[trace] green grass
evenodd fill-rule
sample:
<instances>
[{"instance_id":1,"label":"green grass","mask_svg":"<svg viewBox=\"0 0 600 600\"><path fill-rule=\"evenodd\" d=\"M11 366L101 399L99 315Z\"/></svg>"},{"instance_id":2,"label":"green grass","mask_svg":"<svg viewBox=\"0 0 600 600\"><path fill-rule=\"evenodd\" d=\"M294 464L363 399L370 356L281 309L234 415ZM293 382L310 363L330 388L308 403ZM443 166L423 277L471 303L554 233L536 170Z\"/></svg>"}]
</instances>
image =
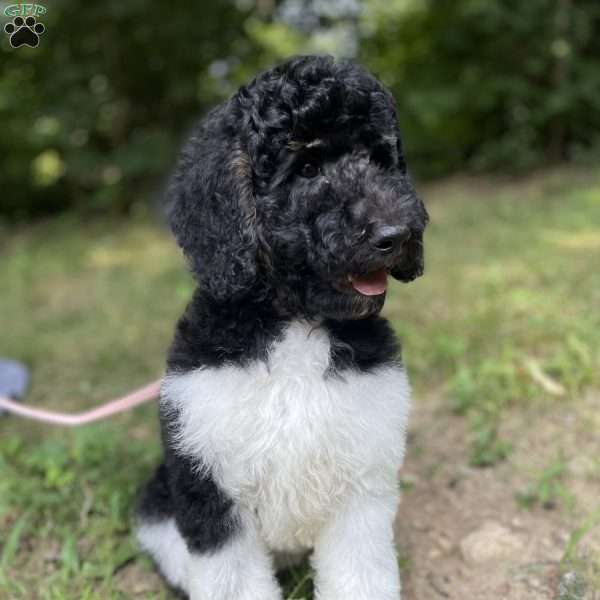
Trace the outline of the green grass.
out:
<instances>
[{"instance_id":1,"label":"green grass","mask_svg":"<svg viewBox=\"0 0 600 600\"><path fill-rule=\"evenodd\" d=\"M542 472L533 477L533 481L528 488L516 494L517 503L524 508L531 508L538 505L547 510L552 510L561 502L570 508L572 508L575 499L564 484L563 480L567 470L568 466L566 462L562 457L558 457L542 470Z\"/></svg>"},{"instance_id":2,"label":"green grass","mask_svg":"<svg viewBox=\"0 0 600 600\"><path fill-rule=\"evenodd\" d=\"M487 467L510 453L510 441L497 438L503 411L539 400L550 401L557 396L575 398L587 386L599 387L600 381L600 177L564 171L516 183L499 184L465 181L432 190L432 222L427 234L428 272L418 284L397 290L387 308L402 337L410 370L421 394L439 385L455 413L468 415L473 430L471 464Z\"/></svg>"},{"instance_id":3,"label":"green grass","mask_svg":"<svg viewBox=\"0 0 600 600\"><path fill-rule=\"evenodd\" d=\"M575 402L583 388L600 386L600 175L564 170L515 182L457 180L425 190L433 220L427 234L427 275L411 286L395 285L385 310L403 339L404 355L418 396L428 394L442 395L448 407L470 423L471 464L490 467L509 453L512 441L499 436L503 416L536 402ZM167 234L142 217L120 222L105 220L88 223L69 216L16 230L0 227L0 321L0 354L24 361L32 368L33 384L27 402L67 410L90 406L160 375L173 325L193 289L176 247ZM155 406L149 407L79 431L66 431L0 416L0 599L126 599L120 576L133 566L140 581L151 576L151 565L136 552L130 533L132 507L137 486L150 471L159 454ZM560 492L561 468L557 463L532 484L532 502L551 501ZM295 600L311 597L311 575L305 567L283 575L287 595ZM158 586L137 597L168 598L168 593Z\"/></svg>"}]
</instances>

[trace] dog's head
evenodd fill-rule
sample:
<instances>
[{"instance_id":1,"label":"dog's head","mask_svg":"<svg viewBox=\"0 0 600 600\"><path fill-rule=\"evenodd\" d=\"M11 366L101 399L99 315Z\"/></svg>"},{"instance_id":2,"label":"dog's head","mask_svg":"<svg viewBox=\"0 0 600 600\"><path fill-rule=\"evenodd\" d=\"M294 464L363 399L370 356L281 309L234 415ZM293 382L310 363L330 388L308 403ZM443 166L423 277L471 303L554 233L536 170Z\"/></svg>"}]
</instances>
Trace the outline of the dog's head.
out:
<instances>
[{"instance_id":1,"label":"dog's head","mask_svg":"<svg viewBox=\"0 0 600 600\"><path fill-rule=\"evenodd\" d=\"M376 79L354 63L333 61L331 57L299 57L262 74L207 116L185 148L171 186L171 225L202 288L217 302L233 302L252 292L273 297L279 310L342 319L363 317L377 313L383 307L388 274L407 283L423 273L423 232L429 218L407 175L393 97Z\"/></svg>"}]
</instances>

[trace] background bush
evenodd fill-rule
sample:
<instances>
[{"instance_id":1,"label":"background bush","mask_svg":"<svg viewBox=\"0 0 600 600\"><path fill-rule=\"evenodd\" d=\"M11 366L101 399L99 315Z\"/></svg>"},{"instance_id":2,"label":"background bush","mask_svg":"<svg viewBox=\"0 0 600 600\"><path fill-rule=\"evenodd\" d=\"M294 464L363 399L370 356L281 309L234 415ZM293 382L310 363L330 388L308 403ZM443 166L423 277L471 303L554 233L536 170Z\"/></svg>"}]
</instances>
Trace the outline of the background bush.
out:
<instances>
[{"instance_id":1,"label":"background bush","mask_svg":"<svg viewBox=\"0 0 600 600\"><path fill-rule=\"evenodd\" d=\"M27 218L74 207L87 212L127 211L156 194L173 160L182 135L197 116L261 68L298 52L327 52L359 59L381 76L396 94L412 169L424 176L442 175L456 169L500 169L513 171L575 158L597 146L600 127L600 4L595 0L366 0L205 1L180 7L140 0L82 4L73 0L55 0L42 20L47 27L38 48L11 48L4 34L0 51L0 217Z\"/></svg>"}]
</instances>

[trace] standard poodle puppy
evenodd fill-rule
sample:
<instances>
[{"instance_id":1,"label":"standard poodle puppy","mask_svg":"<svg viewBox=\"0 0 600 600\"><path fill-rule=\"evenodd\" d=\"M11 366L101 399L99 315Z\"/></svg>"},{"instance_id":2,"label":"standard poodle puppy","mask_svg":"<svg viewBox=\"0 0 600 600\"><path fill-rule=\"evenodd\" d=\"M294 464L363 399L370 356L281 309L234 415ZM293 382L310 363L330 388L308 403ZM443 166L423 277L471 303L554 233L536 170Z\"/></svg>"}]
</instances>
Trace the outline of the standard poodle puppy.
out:
<instances>
[{"instance_id":1,"label":"standard poodle puppy","mask_svg":"<svg viewBox=\"0 0 600 600\"><path fill-rule=\"evenodd\" d=\"M429 218L407 175L394 100L381 83L361 67L324 56L298 57L263 73L205 116L184 148L170 186L170 224L199 285L177 327L168 358L160 405L164 459L143 493L138 512L138 538L169 583L196 600L277 600L283 598L275 577L275 560L312 554L317 598L324 600L399 600L400 582L393 538L393 521L399 498L398 472L403 460L410 390L393 329L379 314L385 299L388 275L407 283L423 273L423 232Z\"/></svg>"}]
</instances>

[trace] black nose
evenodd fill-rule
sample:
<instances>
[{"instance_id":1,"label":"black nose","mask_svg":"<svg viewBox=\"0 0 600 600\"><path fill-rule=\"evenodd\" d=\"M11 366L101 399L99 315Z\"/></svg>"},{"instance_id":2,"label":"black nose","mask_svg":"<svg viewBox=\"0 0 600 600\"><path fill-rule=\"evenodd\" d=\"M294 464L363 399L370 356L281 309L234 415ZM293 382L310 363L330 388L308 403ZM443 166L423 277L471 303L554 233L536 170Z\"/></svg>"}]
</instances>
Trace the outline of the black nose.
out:
<instances>
[{"instance_id":1,"label":"black nose","mask_svg":"<svg viewBox=\"0 0 600 600\"><path fill-rule=\"evenodd\" d=\"M409 228L405 226L399 226L385 225L376 229L371 236L371 244L377 251L383 254L388 254L399 249L410 239L411 235Z\"/></svg>"}]
</instances>

